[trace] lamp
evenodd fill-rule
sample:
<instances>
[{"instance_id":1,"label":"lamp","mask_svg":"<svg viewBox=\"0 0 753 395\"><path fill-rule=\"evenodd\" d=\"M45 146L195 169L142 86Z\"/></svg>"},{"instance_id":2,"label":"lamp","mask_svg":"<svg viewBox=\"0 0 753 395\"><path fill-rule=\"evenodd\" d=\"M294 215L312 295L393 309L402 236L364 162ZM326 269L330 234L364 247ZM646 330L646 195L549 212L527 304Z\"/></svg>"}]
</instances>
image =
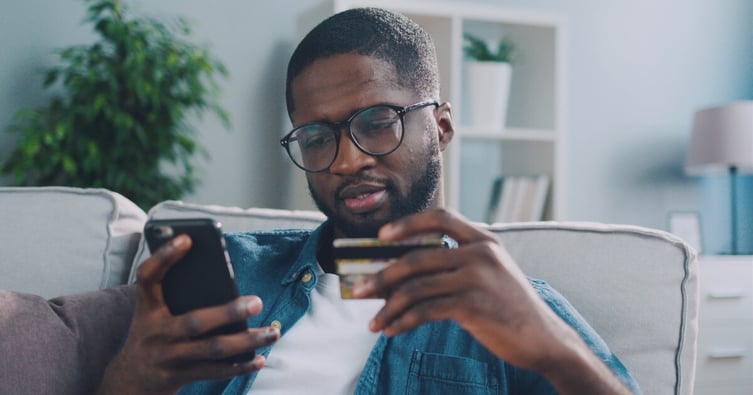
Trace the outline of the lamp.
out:
<instances>
[{"instance_id":1,"label":"lamp","mask_svg":"<svg viewBox=\"0 0 753 395\"><path fill-rule=\"evenodd\" d=\"M753 173L753 101L738 101L721 106L708 108L697 111L694 116L690 145L687 153L685 169L688 174L695 175L726 173L730 176L731 232L731 254L737 254L737 197L736 178L739 173Z\"/></svg>"}]
</instances>

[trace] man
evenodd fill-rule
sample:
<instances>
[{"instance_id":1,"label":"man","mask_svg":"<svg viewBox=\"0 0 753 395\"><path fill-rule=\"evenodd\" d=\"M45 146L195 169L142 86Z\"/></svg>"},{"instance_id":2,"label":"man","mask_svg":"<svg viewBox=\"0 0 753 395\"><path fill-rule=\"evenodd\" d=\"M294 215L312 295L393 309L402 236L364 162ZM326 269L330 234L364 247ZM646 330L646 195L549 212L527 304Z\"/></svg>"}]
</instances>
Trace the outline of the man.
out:
<instances>
[{"instance_id":1,"label":"man","mask_svg":"<svg viewBox=\"0 0 753 395\"><path fill-rule=\"evenodd\" d=\"M433 45L428 35L409 19L380 9L357 9L334 15L312 30L291 56L287 78L287 106L294 129L281 140L294 163L306 171L311 195L329 220L312 232L295 230L227 235L227 243L241 293L247 295L227 305L200 310L176 317L169 314L162 299L160 281L167 270L190 248L191 240L181 235L142 264L138 277L138 302L127 341L107 369L101 393L173 393L182 388L185 393L389 393L616 394L638 389L628 372L570 305L543 282L528 280L493 235L443 207L441 154L454 135L450 104L435 101L439 94L437 65ZM387 268L356 285L353 292L358 301L340 300L332 255L333 238L376 236L385 241L398 240L429 233L446 235L458 244L453 249L429 249L407 253ZM228 322L247 320L252 329L242 333L201 339L196 337ZM249 363L231 364L221 358L255 349L258 356Z\"/></svg>"}]
</instances>

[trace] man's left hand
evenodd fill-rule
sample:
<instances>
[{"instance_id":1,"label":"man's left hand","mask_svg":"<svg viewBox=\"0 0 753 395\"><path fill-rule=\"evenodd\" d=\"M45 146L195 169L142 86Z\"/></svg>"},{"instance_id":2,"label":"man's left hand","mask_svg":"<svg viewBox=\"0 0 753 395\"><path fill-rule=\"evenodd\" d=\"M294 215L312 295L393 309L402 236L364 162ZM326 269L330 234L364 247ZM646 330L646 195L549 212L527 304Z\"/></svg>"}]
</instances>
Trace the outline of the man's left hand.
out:
<instances>
[{"instance_id":1,"label":"man's left hand","mask_svg":"<svg viewBox=\"0 0 753 395\"><path fill-rule=\"evenodd\" d=\"M386 225L379 231L379 238L384 241L398 240L429 233L441 233L449 236L458 242L458 249L424 249L408 252L382 271L369 277L354 288L354 297L385 297L386 303L369 325L372 331L383 330L385 335L394 336L431 321L452 320L456 322L493 353L509 362L521 367L536 370L543 370L561 350L567 340L577 340L578 335L548 307L529 282L524 274L493 234L452 212L438 208L403 218Z\"/></svg>"}]
</instances>

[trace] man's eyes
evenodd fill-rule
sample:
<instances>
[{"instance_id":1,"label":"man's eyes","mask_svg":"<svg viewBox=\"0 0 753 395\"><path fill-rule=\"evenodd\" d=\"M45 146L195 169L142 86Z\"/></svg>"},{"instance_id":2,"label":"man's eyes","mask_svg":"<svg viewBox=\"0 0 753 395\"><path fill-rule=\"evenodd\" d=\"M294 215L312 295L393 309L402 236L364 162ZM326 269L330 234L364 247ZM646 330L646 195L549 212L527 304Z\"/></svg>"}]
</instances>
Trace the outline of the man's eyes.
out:
<instances>
[{"instance_id":1,"label":"man's eyes","mask_svg":"<svg viewBox=\"0 0 753 395\"><path fill-rule=\"evenodd\" d=\"M372 132L376 132L381 131L386 129L393 130L397 125L400 119L396 118L390 117L389 118L375 119L364 122L361 126L364 130Z\"/></svg>"},{"instance_id":2,"label":"man's eyes","mask_svg":"<svg viewBox=\"0 0 753 395\"><path fill-rule=\"evenodd\" d=\"M334 142L335 138L333 134L316 134L309 136L305 136L299 139L300 145L306 149L315 149L319 148L324 147Z\"/></svg>"},{"instance_id":3,"label":"man's eyes","mask_svg":"<svg viewBox=\"0 0 753 395\"><path fill-rule=\"evenodd\" d=\"M397 119L385 119L383 120L379 120L370 122L369 126L375 128L390 128L396 125L397 123Z\"/></svg>"}]
</instances>

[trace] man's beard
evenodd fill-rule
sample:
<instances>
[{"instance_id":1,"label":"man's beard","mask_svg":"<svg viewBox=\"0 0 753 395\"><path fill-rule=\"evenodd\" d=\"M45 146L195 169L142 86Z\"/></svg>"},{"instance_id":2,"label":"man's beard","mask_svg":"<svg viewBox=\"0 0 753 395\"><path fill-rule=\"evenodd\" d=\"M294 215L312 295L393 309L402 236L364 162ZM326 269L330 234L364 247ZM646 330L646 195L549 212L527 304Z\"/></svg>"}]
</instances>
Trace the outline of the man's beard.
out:
<instances>
[{"instance_id":1,"label":"man's beard","mask_svg":"<svg viewBox=\"0 0 753 395\"><path fill-rule=\"evenodd\" d=\"M325 214L337 229L344 233L348 237L376 237L378 230L385 224L396 219L423 211L430 207L437 197L441 172L441 165L439 151L435 145L433 150L427 153L424 162L426 164L421 175L416 179L406 197L399 194L393 181L389 179L376 179L365 176L354 176L350 183L361 180L376 181L385 184L386 192L391 198L390 203L390 211L387 218L375 218L371 212L356 216L360 219L356 221L337 214L337 210L331 209L325 205L322 199L318 198L309 181L308 185L310 194L319 210ZM337 190L332 198L336 205L343 205L338 196Z\"/></svg>"}]
</instances>

